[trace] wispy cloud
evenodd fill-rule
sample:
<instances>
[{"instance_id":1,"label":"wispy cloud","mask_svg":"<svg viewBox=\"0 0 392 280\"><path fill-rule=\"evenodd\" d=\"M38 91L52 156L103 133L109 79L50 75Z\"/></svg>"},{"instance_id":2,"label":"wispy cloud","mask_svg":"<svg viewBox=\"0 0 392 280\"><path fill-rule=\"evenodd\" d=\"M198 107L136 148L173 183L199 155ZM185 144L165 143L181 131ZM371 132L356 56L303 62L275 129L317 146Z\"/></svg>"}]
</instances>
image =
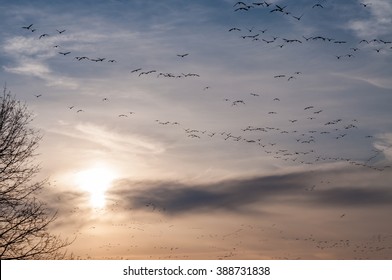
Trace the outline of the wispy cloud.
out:
<instances>
[{"instance_id":1,"label":"wispy cloud","mask_svg":"<svg viewBox=\"0 0 392 280\"><path fill-rule=\"evenodd\" d=\"M391 15L392 13L392 2L385 0L376 0L369 2L369 6L365 7L363 12L369 16L360 19L350 20L348 24L348 27L355 32L356 35L361 38L377 38L381 36L390 34L390 28L392 21ZM358 7L362 1L358 0Z\"/></svg>"},{"instance_id":2,"label":"wispy cloud","mask_svg":"<svg viewBox=\"0 0 392 280\"><path fill-rule=\"evenodd\" d=\"M374 146L378 151L382 152L385 157L390 161L392 160L392 133L383 133L379 135L378 134L375 142L374 141Z\"/></svg>"},{"instance_id":3,"label":"wispy cloud","mask_svg":"<svg viewBox=\"0 0 392 280\"><path fill-rule=\"evenodd\" d=\"M139 154L150 153L155 154L162 153L164 150L163 146L157 141L133 134L124 133L120 133L107 127L90 123L80 123L73 126L64 125L61 129L48 129L49 132L79 140L86 141L93 145L97 145L109 151L120 153L134 153Z\"/></svg>"}]
</instances>

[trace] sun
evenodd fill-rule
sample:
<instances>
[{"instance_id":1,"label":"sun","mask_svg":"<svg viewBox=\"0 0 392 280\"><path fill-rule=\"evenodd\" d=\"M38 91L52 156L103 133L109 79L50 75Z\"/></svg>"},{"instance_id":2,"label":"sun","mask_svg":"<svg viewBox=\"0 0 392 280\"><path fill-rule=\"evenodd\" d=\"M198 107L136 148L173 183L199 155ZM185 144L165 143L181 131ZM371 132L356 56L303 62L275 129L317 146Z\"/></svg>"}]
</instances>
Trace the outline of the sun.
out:
<instances>
[{"instance_id":1,"label":"sun","mask_svg":"<svg viewBox=\"0 0 392 280\"><path fill-rule=\"evenodd\" d=\"M90 197L90 203L92 207L97 208L102 208L105 206L106 200L105 194L107 190L111 185L113 181L116 177L116 175L113 169L104 164L97 164L89 168L81 171L76 174L75 178L75 182L78 187L85 191L89 193Z\"/></svg>"}]
</instances>

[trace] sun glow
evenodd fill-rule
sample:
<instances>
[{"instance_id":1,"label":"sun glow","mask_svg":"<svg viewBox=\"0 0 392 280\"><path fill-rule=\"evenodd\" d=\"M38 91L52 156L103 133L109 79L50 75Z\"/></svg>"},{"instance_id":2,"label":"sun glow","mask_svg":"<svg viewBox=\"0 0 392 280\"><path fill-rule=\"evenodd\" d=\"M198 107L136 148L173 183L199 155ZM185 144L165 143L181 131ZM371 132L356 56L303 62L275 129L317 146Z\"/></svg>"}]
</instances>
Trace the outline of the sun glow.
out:
<instances>
[{"instance_id":1,"label":"sun glow","mask_svg":"<svg viewBox=\"0 0 392 280\"><path fill-rule=\"evenodd\" d=\"M75 183L83 190L89 193L90 197L90 203L92 207L101 208L105 206L106 199L105 194L107 190L111 185L112 181L116 178L116 174L112 169L105 165L101 164L96 165L83 171L78 172L75 177Z\"/></svg>"}]
</instances>

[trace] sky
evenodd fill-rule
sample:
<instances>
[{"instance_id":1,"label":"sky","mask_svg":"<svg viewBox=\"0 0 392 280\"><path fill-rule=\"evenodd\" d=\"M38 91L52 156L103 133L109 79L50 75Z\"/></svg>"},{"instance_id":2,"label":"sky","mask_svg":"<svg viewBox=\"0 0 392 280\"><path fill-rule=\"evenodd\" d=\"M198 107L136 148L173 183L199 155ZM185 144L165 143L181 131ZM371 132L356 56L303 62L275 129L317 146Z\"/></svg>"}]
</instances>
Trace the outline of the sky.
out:
<instances>
[{"instance_id":1,"label":"sky","mask_svg":"<svg viewBox=\"0 0 392 280\"><path fill-rule=\"evenodd\" d=\"M36 160L42 168L36 180L48 178L49 183L39 196L58 217L50 229L54 233L76 241L67 249L75 258L84 259L391 259L392 255L392 121L392 2L385 0L359 1L355 0L238 2L229 0L199 1L173 0L43 1L2 1L0 40L1 81L16 98L26 103L34 116L32 126L43 134Z\"/></svg>"}]
</instances>

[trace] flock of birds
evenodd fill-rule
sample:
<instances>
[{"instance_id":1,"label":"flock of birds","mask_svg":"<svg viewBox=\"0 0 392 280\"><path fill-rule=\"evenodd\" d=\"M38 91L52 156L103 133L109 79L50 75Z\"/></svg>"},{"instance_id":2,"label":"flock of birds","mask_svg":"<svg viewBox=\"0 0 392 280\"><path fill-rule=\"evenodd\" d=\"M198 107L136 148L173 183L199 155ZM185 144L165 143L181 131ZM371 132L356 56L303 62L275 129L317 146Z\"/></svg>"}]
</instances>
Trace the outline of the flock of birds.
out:
<instances>
[{"instance_id":1,"label":"flock of birds","mask_svg":"<svg viewBox=\"0 0 392 280\"><path fill-rule=\"evenodd\" d=\"M277 48L283 48L291 45L315 42L320 42L338 45L349 46L345 49L347 53L340 54L335 54L336 59L339 60L354 58L358 54L360 50L369 50L375 53L381 53L388 52L392 53L392 41L378 38L367 39L363 39L355 43L320 35L314 36L304 35L299 38L290 38L290 39L274 34L269 35L268 29L263 29L252 27L241 28L237 27L232 27L227 31L235 33L241 33L240 38L254 42L260 42L264 44L273 46ZM291 16L294 20L300 21L306 13L302 12L299 16L293 15L293 13L287 10L287 5L285 6L275 4L266 2L259 2L247 3L240 1L235 3L233 7L235 12L242 11L247 11L258 8L269 11L269 13L275 13L287 16ZM314 9L325 8L320 2L313 5L308 13L315 12ZM370 7L372 3L360 3L361 7L366 8Z\"/></svg>"},{"instance_id":2,"label":"flock of birds","mask_svg":"<svg viewBox=\"0 0 392 280\"><path fill-rule=\"evenodd\" d=\"M298 16L292 15L294 14L286 9L288 5L283 6L281 3L280 5L264 1L260 2L258 2L246 3L242 1L237 1L233 6L235 12L240 11L248 11L257 8L264 8L268 9L269 13L279 13L282 15L290 16L295 19L299 21L303 17L304 13ZM325 4L320 3L316 3L314 4L310 4L311 9L313 9L317 8L317 9L321 8L323 9ZM364 3L360 2L359 5L365 8L370 7L372 3Z\"/></svg>"},{"instance_id":3,"label":"flock of birds","mask_svg":"<svg viewBox=\"0 0 392 280\"><path fill-rule=\"evenodd\" d=\"M326 119L320 115L328 111L316 106L310 105L303 108L303 113L300 117L296 114L295 118L285 120L279 119L279 125L269 126L261 126L249 125L238 130L234 131L213 131L203 128L195 128L185 127L181 125L180 121L156 120L157 125L179 128L182 130L186 137L193 139L207 140L216 139L231 142L245 143L259 148L266 156L288 162L293 162L299 164L311 165L323 162L346 162L354 166L359 166L382 172L392 168L390 164L380 164L376 161L382 158L382 152L392 146L381 149L372 149L368 151L368 157L364 160L359 160L349 156L344 156L341 152L342 148L359 137L360 123L357 119L337 118L324 120L321 128L308 129L304 128L314 124L318 127L321 120ZM326 143L333 144L337 152L332 156L332 151L317 152L319 143L323 145ZM279 115L279 111L271 111L265 110L265 117ZM232 105L246 105L245 100L234 100ZM366 134L363 138L371 141L374 136ZM271 100L277 103L281 103L281 98L275 98ZM252 98L260 98L260 95L251 94ZM283 111L285 107L284 105L279 107ZM255 104L254 99L250 103Z\"/></svg>"},{"instance_id":4,"label":"flock of birds","mask_svg":"<svg viewBox=\"0 0 392 280\"><path fill-rule=\"evenodd\" d=\"M384 150L374 148L368 151L366 156L362 160L346 155L342 152L343 147L361 137L370 143L374 135L362 135L361 122L356 119L339 116L331 118L327 108L317 104L305 104L301 107L295 108L297 113L288 116L286 110L288 106L284 96L272 96L263 92L254 91L237 98L225 97L222 101L228 105L229 110L241 110L249 106L260 106L260 114L262 118L258 126L253 119L247 126L229 130L214 130L204 127L189 127L180 120L166 120L161 119L151 120L152 124L182 133L185 139L190 139L194 141L216 141L233 145L247 145L259 150L266 158L282 161L292 164L313 165L325 162L347 162L348 164L381 172L391 170L392 165L379 162L383 155ZM228 32L239 35L242 40L273 46L277 48L321 42L333 46L345 46L337 48L341 53L334 55L338 61L353 58L363 50L371 50L377 54L392 51L392 42L384 38L363 39L355 43L320 35L306 35L296 38L288 38L271 32L266 28L255 28L231 27ZM296 14L290 11L286 5L270 3L265 1L249 3L238 1L233 6L234 13L247 12L258 9L262 9L270 14L287 16L296 21L304 20L308 12L319 12L327 7L327 3L316 3L309 6L307 11ZM354 243L347 239L337 240L321 240L311 235L307 237L281 236L286 240L295 240L308 243L321 250L336 248L350 248L356 254L375 253L382 251L392 250L392 247L373 245ZM129 70L130 77L139 78L143 77L168 78L200 78L200 74L191 72L183 73L167 72L144 67L138 67ZM52 45L59 56L71 57L78 62L89 61L99 63L118 63L116 59L105 57L91 57L78 53L74 56L73 51L65 50L59 45ZM230 235L201 235L197 238L239 239L243 231L259 231L250 226L243 226ZM303 77L302 70L288 73L277 73L270 79L292 82ZM57 29L52 33L42 33L36 36L37 40L43 40L55 36L63 36L67 34L67 29ZM218 257L223 259L228 258L235 258L241 252L234 246ZM327 143L335 147L336 152L318 150L319 146ZM37 34L38 30L33 24L20 27L25 31ZM133 111L118 113L116 117L125 119L137 114ZM178 250L178 247L159 246L155 249L165 250L171 253ZM67 108L77 113L86 112L85 108L77 108L75 104ZM187 53L172 54L180 60L186 59L191 55ZM304 187L304 191L315 192L317 185ZM103 97L102 104L111 102L111 97ZM361 8L369 8L372 3L360 3ZM153 211L157 210L154 205L150 204L145 206ZM281 232L273 226L265 230ZM202 91L210 91L211 86L205 86ZM44 94L33 94L37 98L43 98ZM346 218L346 213L342 213L338 218L342 219ZM268 108L262 106L268 103ZM114 244L109 244L108 249Z\"/></svg>"}]
</instances>

